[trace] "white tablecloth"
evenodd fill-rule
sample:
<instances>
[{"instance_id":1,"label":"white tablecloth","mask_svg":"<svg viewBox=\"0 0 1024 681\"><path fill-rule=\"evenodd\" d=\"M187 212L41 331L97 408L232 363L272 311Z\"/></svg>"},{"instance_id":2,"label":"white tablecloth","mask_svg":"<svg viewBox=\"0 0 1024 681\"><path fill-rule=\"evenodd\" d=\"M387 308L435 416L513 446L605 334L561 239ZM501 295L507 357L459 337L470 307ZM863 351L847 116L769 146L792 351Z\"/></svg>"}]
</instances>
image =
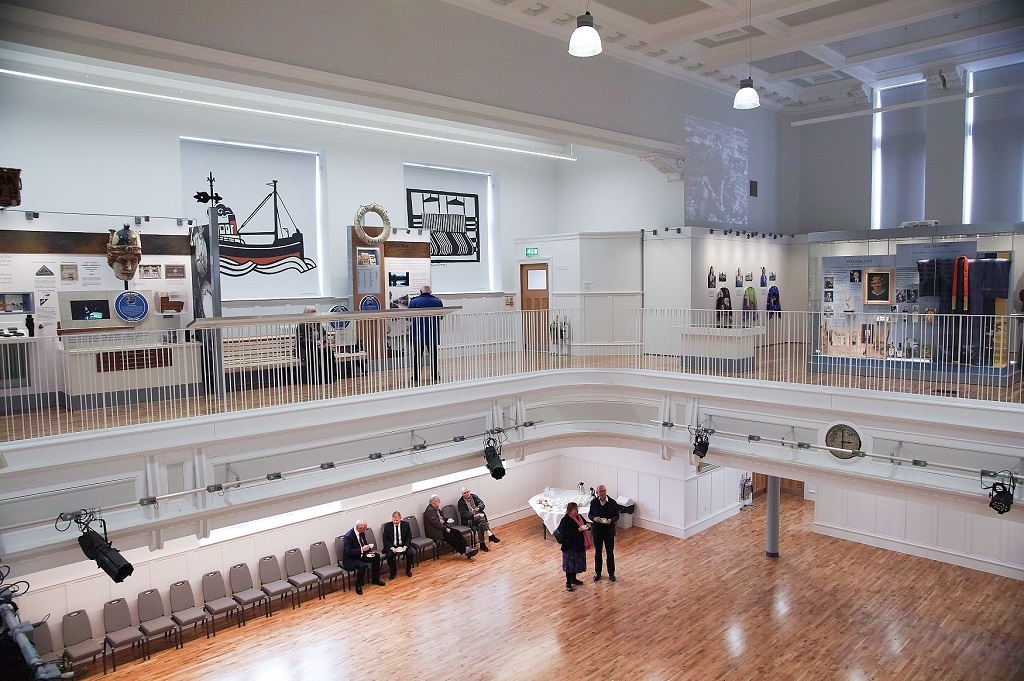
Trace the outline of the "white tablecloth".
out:
<instances>
[{"instance_id":1,"label":"white tablecloth","mask_svg":"<svg viewBox=\"0 0 1024 681\"><path fill-rule=\"evenodd\" d=\"M588 494L581 495L575 490L563 490L559 489L541 493L536 495L529 500L530 505L542 520L549 532L553 532L558 526L562 518L565 514L568 503L577 502L581 513L586 514L589 510L592 497Z\"/></svg>"}]
</instances>

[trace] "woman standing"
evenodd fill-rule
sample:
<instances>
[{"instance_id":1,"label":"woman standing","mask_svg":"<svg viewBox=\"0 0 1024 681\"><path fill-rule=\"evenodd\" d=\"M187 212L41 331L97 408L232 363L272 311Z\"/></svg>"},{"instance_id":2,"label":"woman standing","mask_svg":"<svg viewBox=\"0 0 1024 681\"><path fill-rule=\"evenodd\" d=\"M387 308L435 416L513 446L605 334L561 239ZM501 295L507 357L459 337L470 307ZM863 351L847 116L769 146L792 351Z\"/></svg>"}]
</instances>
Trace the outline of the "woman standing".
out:
<instances>
[{"instance_id":1,"label":"woman standing","mask_svg":"<svg viewBox=\"0 0 1024 681\"><path fill-rule=\"evenodd\" d=\"M567 507L566 514L561 520L557 531L560 537L562 556L562 568L566 575L566 590L570 592L574 591L574 585L583 585L582 581L577 579L578 574L586 571L586 553L593 545L589 530L590 526L579 513L578 505L574 502L570 502Z\"/></svg>"}]
</instances>

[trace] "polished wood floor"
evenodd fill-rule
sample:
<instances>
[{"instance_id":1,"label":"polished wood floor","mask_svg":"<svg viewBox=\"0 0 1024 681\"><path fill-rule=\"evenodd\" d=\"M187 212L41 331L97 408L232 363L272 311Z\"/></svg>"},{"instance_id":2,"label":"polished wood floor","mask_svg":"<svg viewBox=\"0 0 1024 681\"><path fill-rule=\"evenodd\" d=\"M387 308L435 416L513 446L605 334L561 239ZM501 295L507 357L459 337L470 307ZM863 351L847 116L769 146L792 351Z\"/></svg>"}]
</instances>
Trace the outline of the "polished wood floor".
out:
<instances>
[{"instance_id":1,"label":"polished wood floor","mask_svg":"<svg viewBox=\"0 0 1024 681\"><path fill-rule=\"evenodd\" d=\"M425 378L418 383L412 380L410 369L405 367L379 370L342 378L336 381L309 385L296 384L279 376L247 376L219 398L213 394L173 399L154 399L133 403L118 403L114 400L75 409L43 407L29 400L18 406L19 412L0 413L0 442L18 440L286 405L304 402L414 388L435 383ZM1011 385L970 385L954 374L915 377L899 374L862 376L845 371L832 373L815 370L807 364L808 347L794 343L759 349L757 359L750 368L732 371L713 364L691 366L687 373L733 378L914 394L1020 403L1024 400L1024 383L1019 381ZM630 368L677 373L681 370L679 356L626 354L618 355L552 355L547 352L531 352L520 356L518 364L511 364L504 355L481 355L441 361L439 383L450 383L562 368Z\"/></svg>"},{"instance_id":2,"label":"polished wood floor","mask_svg":"<svg viewBox=\"0 0 1024 681\"><path fill-rule=\"evenodd\" d=\"M498 528L502 543L471 561L449 554L421 565L411 580L402 575L384 587L368 587L362 597L339 591L294 610L277 610L271 619L257 618L242 629L223 625L214 640L187 634L184 650L156 650L149 661L134 661L126 651L110 681L149 679L228 681L370 679L411 679L665 681L672 679L917 680L1011 681L1024 678L1024 583L812 533L813 503L784 495L780 559L764 557L764 502L686 541L635 528L620 532L617 544L617 582L593 582L589 574L574 594L565 592L557 544L543 539L539 519L529 518ZM103 675L97 662L91 678Z\"/></svg>"}]
</instances>

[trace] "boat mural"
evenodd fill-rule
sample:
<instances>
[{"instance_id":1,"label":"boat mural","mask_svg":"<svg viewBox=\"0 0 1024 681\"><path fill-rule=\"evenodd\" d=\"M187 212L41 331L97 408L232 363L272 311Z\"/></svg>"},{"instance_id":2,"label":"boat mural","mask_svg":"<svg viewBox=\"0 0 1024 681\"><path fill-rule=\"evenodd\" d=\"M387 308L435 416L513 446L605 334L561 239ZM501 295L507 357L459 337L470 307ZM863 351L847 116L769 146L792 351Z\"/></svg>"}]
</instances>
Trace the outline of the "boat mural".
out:
<instances>
[{"instance_id":1,"label":"boat mural","mask_svg":"<svg viewBox=\"0 0 1024 681\"><path fill-rule=\"evenodd\" d=\"M292 218L278 192L276 179L267 184L272 190L241 225L237 224L236 216L230 207L222 203L216 205L219 240L220 273L227 276L240 277L253 272L270 275L292 270L304 273L316 268L316 262L304 256L303 236ZM273 209L273 229L262 231L246 228L255 215L269 204ZM282 207L291 224L291 229L281 224L281 216Z\"/></svg>"}]
</instances>

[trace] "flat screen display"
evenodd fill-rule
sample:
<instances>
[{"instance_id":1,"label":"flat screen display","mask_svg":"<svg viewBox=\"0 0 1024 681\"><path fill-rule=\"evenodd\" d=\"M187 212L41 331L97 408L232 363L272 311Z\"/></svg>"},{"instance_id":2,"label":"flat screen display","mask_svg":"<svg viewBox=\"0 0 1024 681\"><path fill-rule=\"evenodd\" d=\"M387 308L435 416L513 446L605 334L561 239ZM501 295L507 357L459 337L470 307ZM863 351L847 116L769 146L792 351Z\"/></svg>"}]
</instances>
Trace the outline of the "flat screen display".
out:
<instances>
[{"instance_id":1,"label":"flat screen display","mask_svg":"<svg viewBox=\"0 0 1024 681\"><path fill-rule=\"evenodd\" d=\"M88 321L105 320L110 319L110 308L109 301L105 299L97 299L95 300L74 300L70 301L71 319L77 321Z\"/></svg>"}]
</instances>

